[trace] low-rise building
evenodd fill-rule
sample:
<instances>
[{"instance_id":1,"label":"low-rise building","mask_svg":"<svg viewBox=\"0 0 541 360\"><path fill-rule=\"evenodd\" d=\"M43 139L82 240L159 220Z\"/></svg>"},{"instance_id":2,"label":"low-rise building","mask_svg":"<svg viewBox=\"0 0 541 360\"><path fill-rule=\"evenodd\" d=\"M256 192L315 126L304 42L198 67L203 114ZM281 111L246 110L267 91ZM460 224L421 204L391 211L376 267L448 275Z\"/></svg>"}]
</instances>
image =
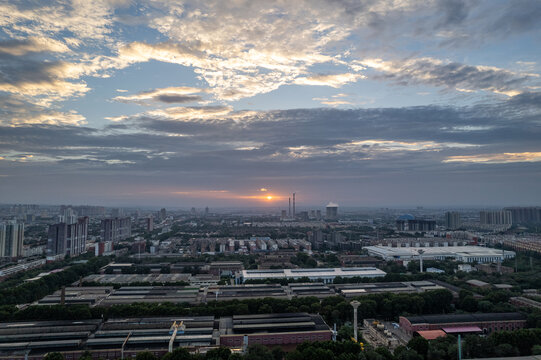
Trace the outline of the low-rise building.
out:
<instances>
[{"instance_id":1,"label":"low-rise building","mask_svg":"<svg viewBox=\"0 0 541 360\"><path fill-rule=\"evenodd\" d=\"M312 268L290 269L249 270L244 270L236 274L237 283L243 283L249 280L280 279L295 279L307 278L311 281L321 281L325 283L332 283L336 277L350 278L355 277L361 277L374 278L386 276L386 273L379 269L371 267L363 267L361 268Z\"/></svg>"},{"instance_id":2,"label":"low-rise building","mask_svg":"<svg viewBox=\"0 0 541 360\"><path fill-rule=\"evenodd\" d=\"M425 260L438 260L453 259L467 263L489 263L498 262L515 257L515 252L511 251L504 251L497 249L478 246L456 246L450 247L446 246L440 247L398 247L376 246L368 246L363 248L367 250L369 255L380 257L387 261L393 260L397 261L402 260L419 260L421 256Z\"/></svg>"},{"instance_id":3,"label":"low-rise building","mask_svg":"<svg viewBox=\"0 0 541 360\"><path fill-rule=\"evenodd\" d=\"M286 314L263 314L237 315L232 317L220 319L219 338L219 345L238 348L252 344L275 345L299 344L308 341L327 341L332 339L332 331L320 315L315 315L304 313L288 313Z\"/></svg>"},{"instance_id":4,"label":"low-rise building","mask_svg":"<svg viewBox=\"0 0 541 360\"><path fill-rule=\"evenodd\" d=\"M237 272L243 270L243 264L239 261L219 261L215 262L211 262L209 268L209 273L218 276L233 276Z\"/></svg>"},{"instance_id":5,"label":"low-rise building","mask_svg":"<svg viewBox=\"0 0 541 360\"><path fill-rule=\"evenodd\" d=\"M451 329L465 326L472 327L476 327L484 333L489 333L502 330L514 330L526 327L526 315L519 313L473 313L471 314L447 314L435 315L413 316L400 316L400 326L408 335L412 336L414 332L426 330L447 330L451 331Z\"/></svg>"}]
</instances>

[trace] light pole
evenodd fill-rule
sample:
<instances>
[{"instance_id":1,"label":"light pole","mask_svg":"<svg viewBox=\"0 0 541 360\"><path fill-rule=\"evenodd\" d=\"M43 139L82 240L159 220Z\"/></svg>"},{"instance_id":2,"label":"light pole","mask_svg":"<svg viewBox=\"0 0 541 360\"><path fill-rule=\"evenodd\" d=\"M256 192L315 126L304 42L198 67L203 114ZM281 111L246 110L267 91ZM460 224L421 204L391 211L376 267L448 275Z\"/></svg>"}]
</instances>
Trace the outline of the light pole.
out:
<instances>
[{"instance_id":1,"label":"light pole","mask_svg":"<svg viewBox=\"0 0 541 360\"><path fill-rule=\"evenodd\" d=\"M357 314L357 310L360 304L361 303L355 300L350 303L354 310L354 338L357 343L358 339L358 332L357 327L358 329Z\"/></svg>"},{"instance_id":2,"label":"light pole","mask_svg":"<svg viewBox=\"0 0 541 360\"><path fill-rule=\"evenodd\" d=\"M423 270L423 259L422 255L426 252L424 250L420 249L416 251L418 252L420 259L420 271L422 274Z\"/></svg>"}]
</instances>

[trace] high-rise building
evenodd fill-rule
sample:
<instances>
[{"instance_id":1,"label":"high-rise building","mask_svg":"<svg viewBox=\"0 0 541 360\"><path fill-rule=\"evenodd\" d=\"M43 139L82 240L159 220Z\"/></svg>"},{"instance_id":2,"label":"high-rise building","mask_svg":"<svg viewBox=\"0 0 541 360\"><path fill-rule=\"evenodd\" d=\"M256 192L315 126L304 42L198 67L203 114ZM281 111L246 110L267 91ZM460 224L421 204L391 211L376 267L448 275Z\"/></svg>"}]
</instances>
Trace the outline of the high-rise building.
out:
<instances>
[{"instance_id":1,"label":"high-rise building","mask_svg":"<svg viewBox=\"0 0 541 360\"><path fill-rule=\"evenodd\" d=\"M24 230L24 223L18 223L15 221L11 221L4 224L0 224L0 257L8 257L12 258L21 257L23 254Z\"/></svg>"},{"instance_id":2,"label":"high-rise building","mask_svg":"<svg viewBox=\"0 0 541 360\"><path fill-rule=\"evenodd\" d=\"M59 223L73 224L77 222L77 214L71 207L67 207L62 209L58 219Z\"/></svg>"},{"instance_id":3,"label":"high-rise building","mask_svg":"<svg viewBox=\"0 0 541 360\"><path fill-rule=\"evenodd\" d=\"M446 212L445 215L445 226L449 229L456 229L460 227L461 225L461 217L459 212Z\"/></svg>"},{"instance_id":4,"label":"high-rise building","mask_svg":"<svg viewBox=\"0 0 541 360\"><path fill-rule=\"evenodd\" d=\"M153 218L154 217L150 216L145 220L146 222L146 231L150 232L154 230L154 223Z\"/></svg>"},{"instance_id":5,"label":"high-rise building","mask_svg":"<svg viewBox=\"0 0 541 360\"><path fill-rule=\"evenodd\" d=\"M102 241L109 241L116 242L127 239L131 236L131 217L126 217L124 218L115 218L103 219L101 222L101 235Z\"/></svg>"},{"instance_id":6,"label":"high-rise building","mask_svg":"<svg viewBox=\"0 0 541 360\"><path fill-rule=\"evenodd\" d=\"M501 210L497 211L480 211L480 221L481 225L511 225L513 222L512 216L512 212L507 210Z\"/></svg>"},{"instance_id":7,"label":"high-rise building","mask_svg":"<svg viewBox=\"0 0 541 360\"><path fill-rule=\"evenodd\" d=\"M160 219L161 221L165 220L167 216L167 212L165 208L162 208L160 211Z\"/></svg>"},{"instance_id":8,"label":"high-rise building","mask_svg":"<svg viewBox=\"0 0 541 360\"><path fill-rule=\"evenodd\" d=\"M338 215L338 204L330 202L326 207L326 219L333 220L337 219Z\"/></svg>"},{"instance_id":9,"label":"high-rise building","mask_svg":"<svg viewBox=\"0 0 541 360\"><path fill-rule=\"evenodd\" d=\"M509 207L504 209L504 211L510 211L512 215L512 220L514 224L522 224L541 223L541 207Z\"/></svg>"},{"instance_id":10,"label":"high-rise building","mask_svg":"<svg viewBox=\"0 0 541 360\"><path fill-rule=\"evenodd\" d=\"M113 208L111 211L111 217L114 218L121 217L125 214L124 213L123 209L119 208Z\"/></svg>"},{"instance_id":11,"label":"high-rise building","mask_svg":"<svg viewBox=\"0 0 541 360\"><path fill-rule=\"evenodd\" d=\"M47 256L53 257L57 255L65 255L76 256L86 251L86 242L87 240L89 217L81 217L74 223L70 224L63 222L52 225L49 226L48 235L47 252Z\"/></svg>"},{"instance_id":12,"label":"high-rise building","mask_svg":"<svg viewBox=\"0 0 541 360\"><path fill-rule=\"evenodd\" d=\"M436 220L415 219L411 214L406 214L399 217L396 221L396 226L398 231L435 231Z\"/></svg>"}]
</instances>

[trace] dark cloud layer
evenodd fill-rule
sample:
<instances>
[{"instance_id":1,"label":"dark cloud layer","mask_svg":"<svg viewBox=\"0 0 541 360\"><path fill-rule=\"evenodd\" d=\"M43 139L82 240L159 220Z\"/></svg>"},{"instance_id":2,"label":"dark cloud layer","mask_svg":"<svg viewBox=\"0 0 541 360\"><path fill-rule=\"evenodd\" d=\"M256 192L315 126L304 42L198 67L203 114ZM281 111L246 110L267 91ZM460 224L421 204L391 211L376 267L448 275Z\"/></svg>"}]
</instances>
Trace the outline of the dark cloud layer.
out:
<instances>
[{"instance_id":1,"label":"dark cloud layer","mask_svg":"<svg viewBox=\"0 0 541 360\"><path fill-rule=\"evenodd\" d=\"M446 187L467 180L474 184L492 179L498 183L512 168L515 176L523 175L521 199L531 199L532 190L537 186L533 176L541 172L541 161L523 161L475 163L445 161L458 156L476 157L485 154L528 154L541 152L539 141L541 137L540 114L535 102L526 96L499 103L462 108L428 106L405 108L340 110L326 109L275 111L259 113L240 122L232 118L179 121L147 116L131 118L125 123L99 130L86 127L60 126L4 127L0 129L0 152L9 155L0 161L0 174L10 175L0 178L0 182L5 184L40 171L49 178L69 176L77 179L83 187L98 176L107 180L113 190L128 184L138 188L157 183L165 189L199 188L205 186L214 189L231 189L237 191L255 186L263 180L276 188L285 189L306 187L314 189L330 179L344 189L357 183L369 188L379 184L394 195L393 179L402 179L397 187L404 190L409 186L415 187L415 178L422 177L428 186L425 194L419 196L419 203L434 203L431 199ZM468 201L477 203L494 202L482 191ZM366 191L362 190L349 200L356 204ZM311 194L312 201L324 201L324 196ZM332 189L336 196L346 196L338 189ZM506 195L497 201L507 201ZM125 180L116 182L117 176Z\"/></svg>"}]
</instances>

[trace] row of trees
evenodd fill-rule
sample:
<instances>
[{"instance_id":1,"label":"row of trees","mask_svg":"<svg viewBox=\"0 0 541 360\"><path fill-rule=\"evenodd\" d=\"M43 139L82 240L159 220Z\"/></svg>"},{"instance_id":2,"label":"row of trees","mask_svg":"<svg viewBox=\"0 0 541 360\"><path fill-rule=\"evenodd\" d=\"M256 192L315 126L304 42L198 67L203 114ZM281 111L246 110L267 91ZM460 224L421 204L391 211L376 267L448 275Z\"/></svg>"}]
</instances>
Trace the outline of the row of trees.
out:
<instances>
[{"instance_id":1,"label":"row of trees","mask_svg":"<svg viewBox=\"0 0 541 360\"><path fill-rule=\"evenodd\" d=\"M19 284L20 285L0 289L0 305L10 305L30 303L50 294L64 286L69 285L83 277L96 272L110 261L110 257L95 257L88 260L88 262L71 265L62 271L45 276L38 280L31 282Z\"/></svg>"},{"instance_id":2,"label":"row of trees","mask_svg":"<svg viewBox=\"0 0 541 360\"><path fill-rule=\"evenodd\" d=\"M246 314L277 313L307 312L312 313L320 313L329 324L336 323L340 325L350 321L352 317L352 309L349 301L339 295L320 300L315 297L298 297L291 299L259 298L253 299L211 302L197 305L164 303L137 303L125 305L116 305L109 307L89 307L85 305L56 306L31 306L23 310L16 311L15 307L9 306L0 307L0 321L20 320L78 319L147 316L181 316L185 315L202 316L213 315L217 317ZM360 319L373 317L389 319L395 319L402 314L426 314L443 313L451 311L452 294L446 290L435 290L418 294L374 294L357 298L361 303L359 314Z\"/></svg>"}]
</instances>

